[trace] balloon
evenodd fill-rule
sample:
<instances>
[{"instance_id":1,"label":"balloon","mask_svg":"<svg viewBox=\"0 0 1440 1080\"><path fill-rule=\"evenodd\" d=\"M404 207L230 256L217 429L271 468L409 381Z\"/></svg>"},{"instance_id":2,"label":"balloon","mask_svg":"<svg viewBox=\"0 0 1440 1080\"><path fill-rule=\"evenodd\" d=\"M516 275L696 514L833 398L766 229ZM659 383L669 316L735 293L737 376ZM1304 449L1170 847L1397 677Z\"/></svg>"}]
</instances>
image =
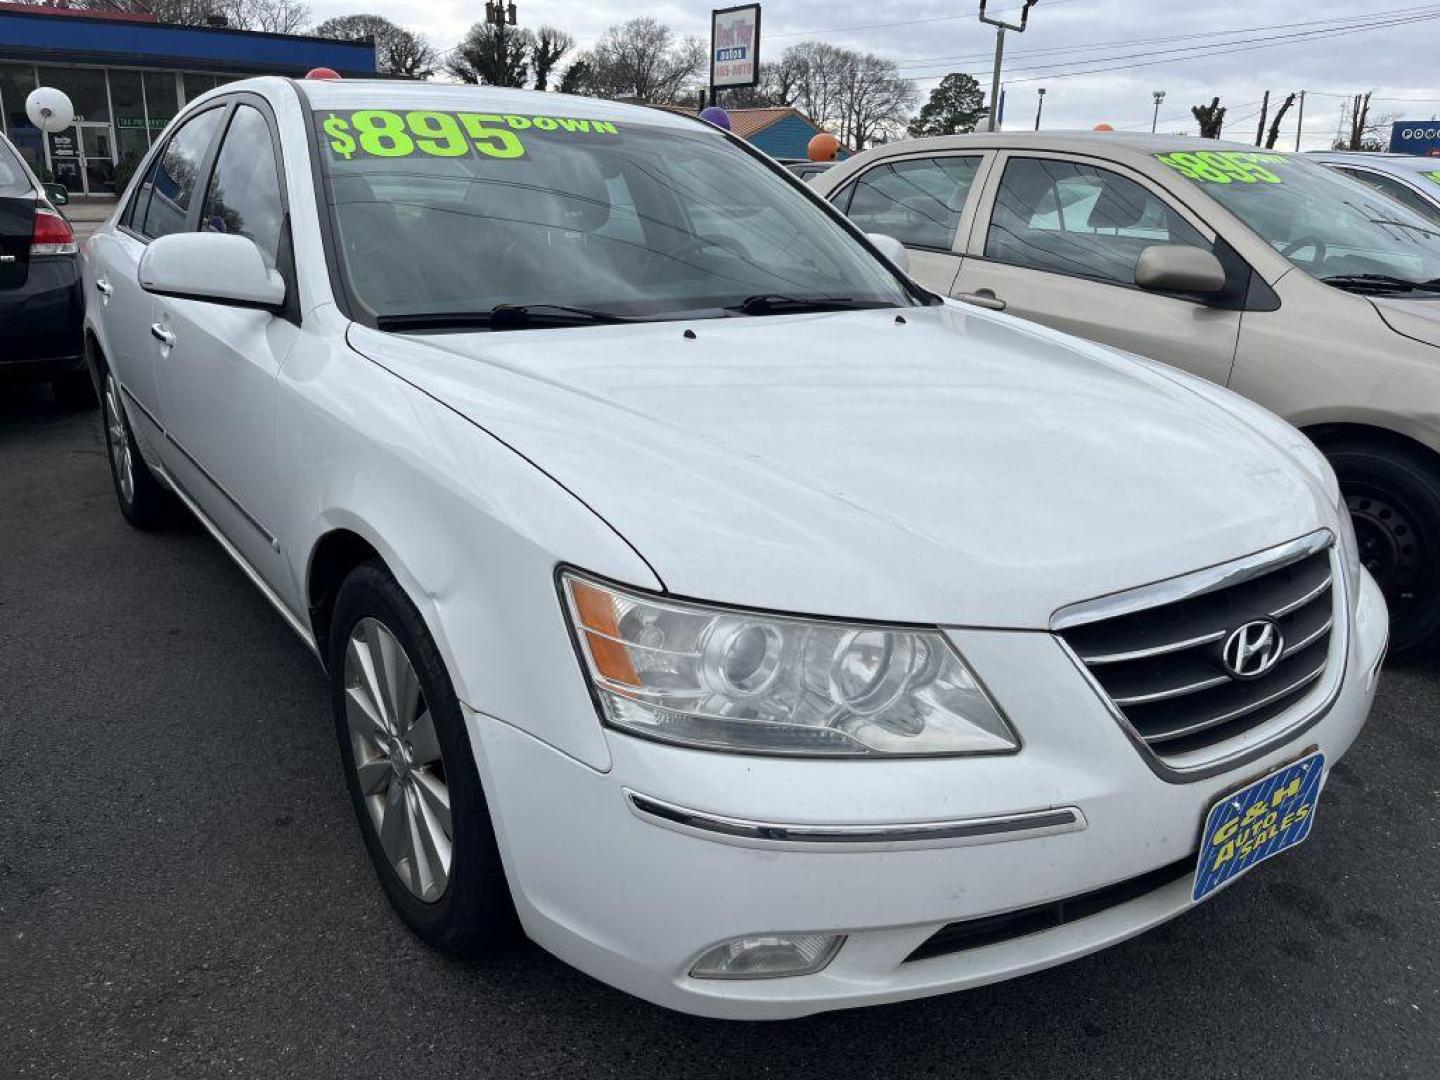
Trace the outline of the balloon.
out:
<instances>
[{"instance_id":1,"label":"balloon","mask_svg":"<svg viewBox=\"0 0 1440 1080\"><path fill-rule=\"evenodd\" d=\"M719 107L711 106L702 110L699 115L701 119L727 131L732 130L730 117L727 111Z\"/></svg>"},{"instance_id":2,"label":"balloon","mask_svg":"<svg viewBox=\"0 0 1440 1080\"><path fill-rule=\"evenodd\" d=\"M25 104L27 116L35 126L46 132L59 132L71 126L74 121L74 109L69 97L63 92L53 87L39 87L28 95Z\"/></svg>"},{"instance_id":3,"label":"balloon","mask_svg":"<svg viewBox=\"0 0 1440 1080\"><path fill-rule=\"evenodd\" d=\"M1096 124L1093 130L1097 132L1112 132L1115 130L1112 125L1105 123Z\"/></svg>"},{"instance_id":4,"label":"balloon","mask_svg":"<svg viewBox=\"0 0 1440 1080\"><path fill-rule=\"evenodd\" d=\"M313 68L308 71L304 77L305 79L326 80L340 80L341 77L338 72L330 68L321 66Z\"/></svg>"},{"instance_id":5,"label":"balloon","mask_svg":"<svg viewBox=\"0 0 1440 1080\"><path fill-rule=\"evenodd\" d=\"M826 132L820 132L811 138L808 144L807 151L809 159L813 161L836 161L841 144L835 136Z\"/></svg>"}]
</instances>

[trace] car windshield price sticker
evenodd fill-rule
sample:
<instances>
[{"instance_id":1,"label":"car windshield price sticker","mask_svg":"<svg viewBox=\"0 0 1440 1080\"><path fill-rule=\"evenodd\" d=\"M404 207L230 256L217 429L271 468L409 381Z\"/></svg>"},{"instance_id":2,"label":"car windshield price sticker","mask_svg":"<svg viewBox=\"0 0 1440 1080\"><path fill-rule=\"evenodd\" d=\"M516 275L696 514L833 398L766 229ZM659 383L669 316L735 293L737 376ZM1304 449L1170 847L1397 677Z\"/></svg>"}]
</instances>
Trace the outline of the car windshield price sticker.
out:
<instances>
[{"instance_id":1,"label":"car windshield price sticker","mask_svg":"<svg viewBox=\"0 0 1440 1080\"><path fill-rule=\"evenodd\" d=\"M564 117L414 110L405 112L370 109L341 113L329 112L320 123L333 157L349 161L356 157L397 158L420 154L436 157L467 157L474 150L493 158L520 158L526 153L526 133L618 135L617 127L613 122Z\"/></svg>"},{"instance_id":2,"label":"car windshield price sticker","mask_svg":"<svg viewBox=\"0 0 1440 1080\"><path fill-rule=\"evenodd\" d=\"M1225 797L1211 808L1203 831L1193 887L1193 900L1200 900L1259 863L1303 841L1310 833L1325 769L1323 754L1316 753L1266 776Z\"/></svg>"},{"instance_id":3,"label":"car windshield price sticker","mask_svg":"<svg viewBox=\"0 0 1440 1080\"><path fill-rule=\"evenodd\" d=\"M1236 151L1183 151L1155 155L1157 160L1196 182L1215 184L1243 183L1250 184L1283 184L1283 176L1274 170L1278 167L1283 170L1290 162L1285 156L1279 154Z\"/></svg>"},{"instance_id":4,"label":"car windshield price sticker","mask_svg":"<svg viewBox=\"0 0 1440 1080\"><path fill-rule=\"evenodd\" d=\"M1422 175L1433 183L1440 185L1440 170L1424 172Z\"/></svg>"}]
</instances>

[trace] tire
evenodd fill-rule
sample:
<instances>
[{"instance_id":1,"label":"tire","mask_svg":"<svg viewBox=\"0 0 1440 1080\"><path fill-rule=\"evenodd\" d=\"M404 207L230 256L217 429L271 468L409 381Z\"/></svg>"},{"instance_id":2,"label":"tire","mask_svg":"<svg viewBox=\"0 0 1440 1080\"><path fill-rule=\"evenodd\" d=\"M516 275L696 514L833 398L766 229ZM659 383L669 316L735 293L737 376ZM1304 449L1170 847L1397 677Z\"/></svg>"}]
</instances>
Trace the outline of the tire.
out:
<instances>
[{"instance_id":1,"label":"tire","mask_svg":"<svg viewBox=\"0 0 1440 1080\"><path fill-rule=\"evenodd\" d=\"M1391 613L1391 651L1398 653L1433 645L1440 636L1440 471L1423 453L1408 447L1361 441L1335 441L1323 447L1334 468L1359 539L1361 559L1382 589Z\"/></svg>"},{"instance_id":2,"label":"tire","mask_svg":"<svg viewBox=\"0 0 1440 1080\"><path fill-rule=\"evenodd\" d=\"M63 408L78 410L94 408L98 402L94 384L87 366L78 371L51 379L52 392L57 403Z\"/></svg>"},{"instance_id":3,"label":"tire","mask_svg":"<svg viewBox=\"0 0 1440 1080\"><path fill-rule=\"evenodd\" d=\"M383 566L369 561L352 572L338 590L327 649L336 732L346 780L367 852L392 906L417 935L434 946L465 956L488 952L517 936L518 925L499 855L495 834L460 707L441 657L416 608ZM449 804L448 837L443 806ZM447 865L444 841L450 841Z\"/></svg>"},{"instance_id":4,"label":"tire","mask_svg":"<svg viewBox=\"0 0 1440 1080\"><path fill-rule=\"evenodd\" d=\"M177 516L178 504L174 496L154 475L144 461L125 412L118 383L108 369L102 369L104 391L102 397L102 422L114 488L121 513L131 525L144 530L151 530L169 523Z\"/></svg>"}]
</instances>

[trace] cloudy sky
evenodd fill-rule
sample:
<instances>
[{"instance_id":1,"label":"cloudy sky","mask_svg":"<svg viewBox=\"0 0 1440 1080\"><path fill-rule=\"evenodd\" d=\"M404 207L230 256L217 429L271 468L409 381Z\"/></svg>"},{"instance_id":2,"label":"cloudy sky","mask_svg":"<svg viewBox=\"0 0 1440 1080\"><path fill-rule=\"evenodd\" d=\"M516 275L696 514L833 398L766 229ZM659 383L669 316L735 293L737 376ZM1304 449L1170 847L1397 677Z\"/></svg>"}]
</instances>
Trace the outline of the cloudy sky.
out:
<instances>
[{"instance_id":1,"label":"cloudy sky","mask_svg":"<svg viewBox=\"0 0 1440 1080\"><path fill-rule=\"evenodd\" d=\"M1335 134L1346 95L1373 89L1372 113L1424 120L1440 114L1440 81L1433 47L1440 38L1440 5L1413 0L1265 0L1213 0L1205 5L1185 0L1037 0L1025 35L1006 35L1006 127L1033 127L1038 88L1045 87L1044 128L1089 127L1104 121L1118 128L1148 129L1153 116L1153 90L1167 92L1159 113L1160 131L1195 131L1188 107L1218 94L1228 107L1226 136L1253 139L1263 93L1270 89L1273 106L1292 90L1307 90L1302 148L1324 147ZM893 57L925 95L946 71L968 71L988 87L995 40L994 30L977 22L978 0L769 0L763 4L761 61L808 37ZM547 22L567 30L586 46L608 26L640 13L654 15L682 33L707 35L710 4L657 0L640 8L612 0L517 0L521 25L535 27ZM478 0L311 0L315 19L369 9L427 35L439 49L450 49L484 8ZM1285 120L1280 148L1294 147L1296 109ZM991 0L991 11L1015 14L1020 0Z\"/></svg>"}]
</instances>

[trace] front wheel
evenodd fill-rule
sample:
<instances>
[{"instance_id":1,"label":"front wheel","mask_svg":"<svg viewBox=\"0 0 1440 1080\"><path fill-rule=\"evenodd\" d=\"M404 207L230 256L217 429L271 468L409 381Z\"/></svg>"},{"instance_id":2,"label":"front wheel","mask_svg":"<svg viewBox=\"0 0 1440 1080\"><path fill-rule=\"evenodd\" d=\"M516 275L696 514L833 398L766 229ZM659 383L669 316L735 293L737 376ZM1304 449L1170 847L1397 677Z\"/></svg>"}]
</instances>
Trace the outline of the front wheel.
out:
<instances>
[{"instance_id":1,"label":"front wheel","mask_svg":"<svg viewBox=\"0 0 1440 1080\"><path fill-rule=\"evenodd\" d=\"M348 785L367 851L392 905L417 934L432 944L459 953L475 953L513 936L516 923L492 825L460 707L439 653L417 610L384 567L368 562L351 573L338 591L328 647L333 708L340 751Z\"/></svg>"},{"instance_id":2,"label":"front wheel","mask_svg":"<svg viewBox=\"0 0 1440 1080\"><path fill-rule=\"evenodd\" d=\"M1391 649L1396 652L1417 649L1440 637L1440 471L1422 454L1408 448L1357 442L1336 442L1324 447L1338 478L1355 527L1361 559L1384 593L1391 615Z\"/></svg>"}]
</instances>

